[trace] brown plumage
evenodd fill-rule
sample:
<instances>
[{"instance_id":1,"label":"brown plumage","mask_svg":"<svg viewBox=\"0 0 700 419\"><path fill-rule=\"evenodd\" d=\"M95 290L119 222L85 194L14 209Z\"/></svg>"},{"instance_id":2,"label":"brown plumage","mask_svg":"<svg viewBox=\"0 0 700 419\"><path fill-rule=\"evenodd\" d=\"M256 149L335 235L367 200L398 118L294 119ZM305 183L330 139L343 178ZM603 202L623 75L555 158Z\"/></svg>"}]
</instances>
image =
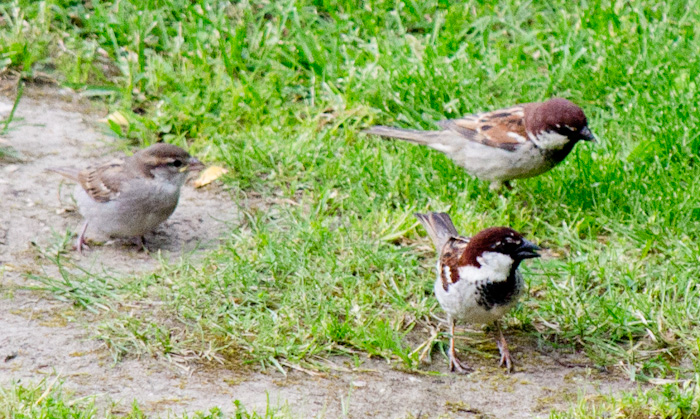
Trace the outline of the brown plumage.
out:
<instances>
[{"instance_id":1,"label":"brown plumage","mask_svg":"<svg viewBox=\"0 0 700 419\"><path fill-rule=\"evenodd\" d=\"M527 103L493 111L479 113L461 118L436 122L441 129L428 131L377 126L371 127L363 132L369 134L400 139L427 146L444 153L471 175L479 179L491 181L493 189L499 187L501 183L514 179L533 177L548 171L566 158L578 141L593 141L594 137L588 128L586 116L579 107L566 99L555 98L539 103Z\"/></svg>"},{"instance_id":2,"label":"brown plumage","mask_svg":"<svg viewBox=\"0 0 700 419\"><path fill-rule=\"evenodd\" d=\"M133 179L144 178L153 178L153 169L159 166L163 166L180 161L182 168L188 164L190 157L188 153L179 147L166 143L157 143L145 149L139 150L131 157L119 162L108 163L100 166L80 170L68 167L47 168L47 171L55 172L79 183L88 195L97 202L105 203L117 198L123 189L123 185Z\"/></svg>"},{"instance_id":3,"label":"brown plumage","mask_svg":"<svg viewBox=\"0 0 700 419\"><path fill-rule=\"evenodd\" d=\"M200 170L204 167L197 159L190 156L185 150L171 144L159 143L138 151L124 160L81 170L65 167L50 168L46 170L60 174L78 183L74 195L80 211L85 221L76 245L79 251L85 246L85 235L89 223L97 230L113 237L138 237L142 244L142 236L167 219L176 208L181 188L185 181L189 171Z\"/></svg>"},{"instance_id":4,"label":"brown plumage","mask_svg":"<svg viewBox=\"0 0 700 419\"><path fill-rule=\"evenodd\" d=\"M498 320L515 304L523 288L523 281L518 269L522 260L539 256L536 252L538 247L524 238L521 234L508 227L496 227L488 228L469 238L459 235L448 215L444 213L414 214L424 226L435 245L438 253L437 276L434 287L437 300L448 315L451 333L449 355L450 370L462 373L470 371L469 367L457 358L454 343L454 329L456 320L472 323L495 323L498 331L497 343L501 354L501 362L510 372L512 364L507 344L498 324Z\"/></svg>"}]
</instances>

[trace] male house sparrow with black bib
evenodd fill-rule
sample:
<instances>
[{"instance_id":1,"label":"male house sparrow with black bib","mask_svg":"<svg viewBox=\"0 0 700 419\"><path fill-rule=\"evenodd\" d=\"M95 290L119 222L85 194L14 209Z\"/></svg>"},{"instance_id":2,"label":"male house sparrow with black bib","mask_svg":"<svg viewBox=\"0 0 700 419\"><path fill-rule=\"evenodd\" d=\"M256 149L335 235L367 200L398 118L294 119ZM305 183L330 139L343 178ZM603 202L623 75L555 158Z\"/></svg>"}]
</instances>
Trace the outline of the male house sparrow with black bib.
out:
<instances>
[{"instance_id":1,"label":"male house sparrow with black bib","mask_svg":"<svg viewBox=\"0 0 700 419\"><path fill-rule=\"evenodd\" d=\"M479 113L461 118L436 122L443 129L436 131L427 131L375 126L363 131L368 134L396 138L427 146L442 152L476 178L491 181L491 189L498 189L503 182L509 187L508 180L533 177L548 171L565 159L579 140L594 142L595 138L588 127L587 119L581 108L566 99L554 98L540 103L526 103L495 111Z\"/></svg>"},{"instance_id":2,"label":"male house sparrow with black bib","mask_svg":"<svg viewBox=\"0 0 700 419\"><path fill-rule=\"evenodd\" d=\"M74 194L79 211L85 220L77 241L76 248L80 253L85 245L85 234L89 226L111 237L126 238L136 237L143 247L143 235L151 231L170 216L177 206L181 189L190 171L200 170L205 166L181 148L171 144L157 143L136 153L120 162L107 164L82 170L63 167L47 169L77 182Z\"/></svg>"},{"instance_id":3,"label":"male house sparrow with black bib","mask_svg":"<svg viewBox=\"0 0 700 419\"><path fill-rule=\"evenodd\" d=\"M438 254L437 277L434 288L436 298L447 315L450 326L449 367L452 372L467 373L472 370L462 361L457 358L454 343L455 321L477 324L495 323L498 333L496 341L501 355L500 366L506 366L507 371L512 371L512 363L508 347L499 324L499 319L513 307L523 290L523 280L518 268L523 259L539 257L539 247L526 239L519 233L508 227L496 227L488 228L469 238L459 235L450 218L446 213L414 214L425 228L434 243Z\"/></svg>"}]
</instances>

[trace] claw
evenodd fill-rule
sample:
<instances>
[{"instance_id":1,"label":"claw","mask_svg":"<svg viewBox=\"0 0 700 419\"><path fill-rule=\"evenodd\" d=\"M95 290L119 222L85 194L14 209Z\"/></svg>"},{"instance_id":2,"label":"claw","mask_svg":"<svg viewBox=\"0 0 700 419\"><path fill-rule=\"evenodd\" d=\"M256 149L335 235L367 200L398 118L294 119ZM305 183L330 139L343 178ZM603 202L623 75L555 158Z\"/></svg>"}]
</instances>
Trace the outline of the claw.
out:
<instances>
[{"instance_id":1,"label":"claw","mask_svg":"<svg viewBox=\"0 0 700 419\"><path fill-rule=\"evenodd\" d=\"M449 356L449 363L450 371L455 373L462 374L470 374L474 370L466 364L461 361L457 358L456 354L450 351Z\"/></svg>"}]
</instances>

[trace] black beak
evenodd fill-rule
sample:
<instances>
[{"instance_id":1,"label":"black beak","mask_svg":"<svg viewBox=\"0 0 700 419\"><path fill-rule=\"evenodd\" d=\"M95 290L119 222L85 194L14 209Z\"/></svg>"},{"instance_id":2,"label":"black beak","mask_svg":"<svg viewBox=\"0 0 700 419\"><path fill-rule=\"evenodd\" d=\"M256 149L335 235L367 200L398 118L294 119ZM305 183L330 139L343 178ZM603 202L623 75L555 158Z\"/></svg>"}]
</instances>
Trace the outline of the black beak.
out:
<instances>
[{"instance_id":1,"label":"black beak","mask_svg":"<svg viewBox=\"0 0 700 419\"><path fill-rule=\"evenodd\" d=\"M597 142L596 138L587 126L586 126L579 133L582 140L586 141Z\"/></svg>"},{"instance_id":2,"label":"black beak","mask_svg":"<svg viewBox=\"0 0 700 419\"><path fill-rule=\"evenodd\" d=\"M516 256L522 259L535 258L542 256L536 252L542 248L533 243L525 239L524 238L522 243L519 247L517 251Z\"/></svg>"},{"instance_id":3,"label":"black beak","mask_svg":"<svg viewBox=\"0 0 700 419\"><path fill-rule=\"evenodd\" d=\"M188 160L186 168L190 171L200 171L204 169L205 168L204 164L194 157L190 157L190 159Z\"/></svg>"}]
</instances>

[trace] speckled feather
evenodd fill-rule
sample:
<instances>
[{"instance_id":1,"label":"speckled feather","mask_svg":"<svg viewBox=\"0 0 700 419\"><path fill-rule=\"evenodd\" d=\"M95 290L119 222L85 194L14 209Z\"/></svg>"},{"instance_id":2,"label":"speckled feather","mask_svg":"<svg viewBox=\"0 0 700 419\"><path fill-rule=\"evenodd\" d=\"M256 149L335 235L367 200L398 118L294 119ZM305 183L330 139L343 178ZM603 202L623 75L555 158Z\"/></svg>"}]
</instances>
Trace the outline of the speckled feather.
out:
<instances>
[{"instance_id":1,"label":"speckled feather","mask_svg":"<svg viewBox=\"0 0 700 419\"><path fill-rule=\"evenodd\" d=\"M435 245L438 253L437 272L434 288L436 298L447 315L450 328L450 344L447 351L450 371L465 374L473 370L458 358L455 346L455 325L457 320L473 324L494 323L498 332L497 343L501 357L499 364L511 372L513 364L509 349L498 322L516 303L524 288L524 282L518 268L522 260L539 256L539 247L527 240L517 232L507 227L494 227L483 230L471 238L460 236L448 215L443 213L431 213L427 214L415 214L418 220L422 223Z\"/></svg>"},{"instance_id":2,"label":"speckled feather","mask_svg":"<svg viewBox=\"0 0 700 419\"><path fill-rule=\"evenodd\" d=\"M181 187L184 183L189 170L202 168L201 163L179 147L169 144L159 143L137 152L124 160L82 170L70 168L54 168L48 169L78 182L74 195L80 212L88 223L93 228L113 237L138 237L150 231L170 216L177 206ZM79 238L78 249L82 246L86 226Z\"/></svg>"},{"instance_id":3,"label":"speckled feather","mask_svg":"<svg viewBox=\"0 0 700 419\"><path fill-rule=\"evenodd\" d=\"M499 110L479 113L461 118L437 122L441 130L427 131L375 126L363 131L369 134L400 139L427 146L444 153L470 174L480 179L493 181L492 186L498 186L499 182L536 176L551 169L565 159L579 140L595 140L587 126L587 119L581 108L566 99L554 98L540 103L527 103Z\"/></svg>"},{"instance_id":4,"label":"speckled feather","mask_svg":"<svg viewBox=\"0 0 700 419\"><path fill-rule=\"evenodd\" d=\"M453 318L475 323L484 323L496 320L511 308L523 291L523 281L518 269L521 259L510 256L523 244L524 238L517 232L507 227L494 227L483 230L473 237L469 238L458 235L448 215L443 213L415 214L433 240L439 253L436 269L437 275L435 286L436 297L445 311Z\"/></svg>"},{"instance_id":5,"label":"speckled feather","mask_svg":"<svg viewBox=\"0 0 700 419\"><path fill-rule=\"evenodd\" d=\"M514 151L527 141L528 135L524 121L525 109L538 105L530 103L516 106L505 109L471 115L459 119L445 120L436 123L444 129L449 129L459 133L465 138L491 147L503 149L509 151Z\"/></svg>"},{"instance_id":6,"label":"speckled feather","mask_svg":"<svg viewBox=\"0 0 700 419\"><path fill-rule=\"evenodd\" d=\"M141 178L150 179L154 177L152 170L158 166L166 165L178 159L185 162L190 158L189 154L179 147L165 143L158 143L150 147L139 151L133 156L119 162L110 163L100 166L83 170L78 173L77 179L84 190L95 201L103 203L114 200L119 196L124 184L132 180ZM134 164L137 160L141 164Z\"/></svg>"},{"instance_id":7,"label":"speckled feather","mask_svg":"<svg viewBox=\"0 0 700 419\"><path fill-rule=\"evenodd\" d=\"M135 177L134 173L124 173L122 169L123 163L113 163L81 171L78 176L78 180L81 186L90 197L96 201L101 203L108 202L117 198L122 190L122 184L126 181Z\"/></svg>"},{"instance_id":8,"label":"speckled feather","mask_svg":"<svg viewBox=\"0 0 700 419\"><path fill-rule=\"evenodd\" d=\"M459 281L473 282L479 297L478 304L489 311L494 305L507 305L521 294L523 285L521 276L516 272L520 262L504 254L494 252L495 248L506 245L505 240L511 240L513 246L517 246L522 242L520 233L506 227L493 227L482 231L470 239L462 237L455 237L448 241L443 248L438 263L438 269L442 286L445 291L449 293L449 288ZM501 270L488 266L482 268L482 264L493 264L502 263L505 269Z\"/></svg>"}]
</instances>

